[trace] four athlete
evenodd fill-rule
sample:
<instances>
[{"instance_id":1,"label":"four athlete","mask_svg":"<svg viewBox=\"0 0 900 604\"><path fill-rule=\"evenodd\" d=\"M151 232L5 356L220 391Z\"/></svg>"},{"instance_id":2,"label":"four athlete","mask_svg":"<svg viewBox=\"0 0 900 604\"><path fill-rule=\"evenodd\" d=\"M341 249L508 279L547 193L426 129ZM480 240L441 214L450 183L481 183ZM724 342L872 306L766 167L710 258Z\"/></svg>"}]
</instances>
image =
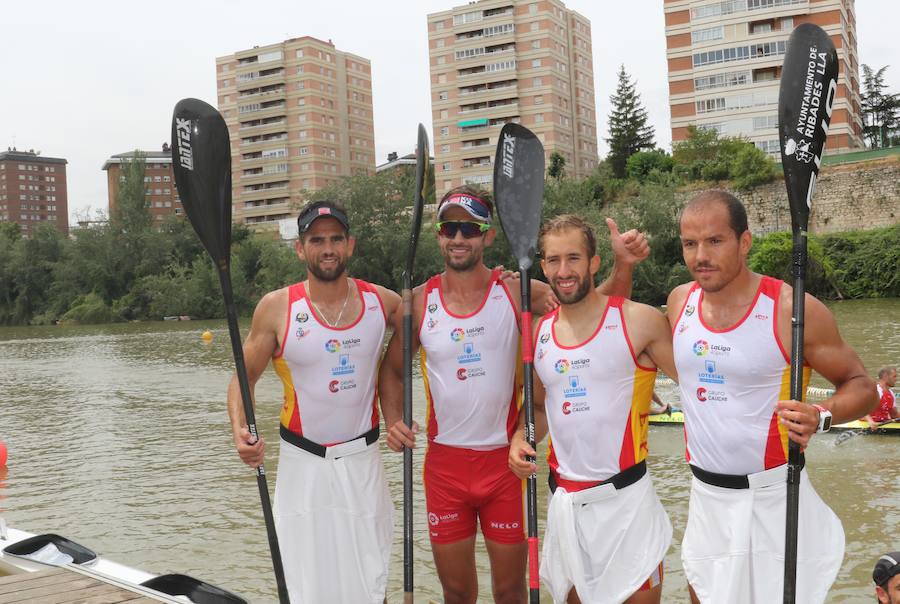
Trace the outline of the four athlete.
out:
<instances>
[{"instance_id":1,"label":"four athlete","mask_svg":"<svg viewBox=\"0 0 900 604\"><path fill-rule=\"evenodd\" d=\"M538 439L550 432L551 490L540 573L555 602L658 602L672 528L654 490L646 464L649 410L657 367L679 382L685 417L686 455L694 476L682 556L694 602L766 602L780 599L784 541L785 468L788 438L805 446L817 430L863 416L876 407L876 392L855 352L841 338L832 314L811 295L806 300L805 364L836 384L835 394L819 407L789 400L791 287L750 271L746 263L751 241L744 207L728 193L713 191L696 196L684 209L680 224L685 263L696 281L676 288L668 298L668 319L653 308L629 301L632 267L650 252L643 235L609 225L616 261L611 277L595 290L594 277L600 264L592 227L575 216L561 216L545 224L540 235L541 264L550 286L532 280L532 309L555 309L535 326L535 406ZM416 423L410 429L401 420L401 310L397 293L345 276L354 243L343 207L318 201L300 211L297 254L308 265L308 280L267 294L258 305L243 349L250 381L254 385L270 360L284 387L275 517L292 601L380 602L384 601L394 513L378 451L379 393L391 450L415 446ZM478 588L474 559L475 533L480 523L491 564L494 601L526 601L522 479L537 469L524 456L534 454L522 436L518 281L484 266L483 253L495 237L492 202L485 192L465 187L450 191L439 203L436 229L446 269L414 290L414 346L419 348L428 406L424 479L429 536L446 603L477 601ZM815 492L802 471L797 588L807 602L823 601L844 556L841 524ZM245 464L262 464L264 441L250 442L235 378L229 388L228 405L236 448ZM379 373L378 366L386 325L395 331Z\"/></svg>"}]
</instances>

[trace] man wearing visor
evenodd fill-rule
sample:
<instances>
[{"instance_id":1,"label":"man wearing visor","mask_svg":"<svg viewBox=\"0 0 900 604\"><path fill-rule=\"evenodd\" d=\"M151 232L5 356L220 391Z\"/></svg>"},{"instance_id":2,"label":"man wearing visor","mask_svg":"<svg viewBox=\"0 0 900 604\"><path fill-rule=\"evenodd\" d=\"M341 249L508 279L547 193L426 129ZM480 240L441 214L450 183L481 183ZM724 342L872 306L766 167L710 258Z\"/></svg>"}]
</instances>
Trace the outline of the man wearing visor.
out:
<instances>
[{"instance_id":1,"label":"man wearing visor","mask_svg":"<svg viewBox=\"0 0 900 604\"><path fill-rule=\"evenodd\" d=\"M521 381L519 315L520 284L516 279L503 280L499 269L490 270L483 262L484 251L495 239L493 208L487 192L461 186L448 192L439 203L436 228L438 241L446 269L413 291L413 347L419 349L427 401L426 429L428 440L424 472L427 515L432 549L446 604L474 603L479 597L474 552L477 523L481 525L491 565L493 598L498 603L526 601L525 571L527 554L523 508L523 483L507 467L510 438L516 426L521 400ZM416 423L410 430L402 421L402 334L397 330L390 344L381 371L380 387L389 447L396 451L415 446ZM635 230L620 235L614 222L608 221L617 263L609 279L599 288L607 294L630 295L632 267L650 253L644 237ZM544 310L550 289L544 282L532 281L532 309Z\"/></svg>"},{"instance_id":2,"label":"man wearing visor","mask_svg":"<svg viewBox=\"0 0 900 604\"><path fill-rule=\"evenodd\" d=\"M298 218L299 238L295 245L299 259L307 264L308 280L266 294L256 307L243 350L251 391L270 360L285 389L280 419L280 449L274 515L291 602L354 602L374 604L384 602L393 528L393 509L378 448L379 414L376 405L376 377L387 322L392 321L401 298L383 287L346 276L346 264L355 247L345 210L337 202L321 201L305 205ZM252 441L246 426L237 379L233 377L228 392L228 407L236 449L244 462L255 468L264 462L264 440Z\"/></svg>"}]
</instances>

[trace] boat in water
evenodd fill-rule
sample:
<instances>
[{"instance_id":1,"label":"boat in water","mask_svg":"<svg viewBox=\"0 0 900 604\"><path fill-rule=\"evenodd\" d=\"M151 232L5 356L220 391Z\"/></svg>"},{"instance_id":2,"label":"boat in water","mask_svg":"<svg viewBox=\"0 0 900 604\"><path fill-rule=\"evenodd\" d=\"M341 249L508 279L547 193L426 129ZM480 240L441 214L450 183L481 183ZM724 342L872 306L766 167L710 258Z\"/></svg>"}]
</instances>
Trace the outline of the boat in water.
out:
<instances>
[{"instance_id":1,"label":"boat in water","mask_svg":"<svg viewBox=\"0 0 900 604\"><path fill-rule=\"evenodd\" d=\"M6 526L0 517L0 584L7 580L26 578L29 573L47 573L54 570L70 574L76 579L91 579L91 584L100 584L102 590L119 588L161 602L208 604L247 604L247 600L223 589L187 575L178 574L156 575L117 563L70 539L56 534L43 534L37 535ZM32 600L28 593L29 585L24 581L18 581L22 590L22 602ZM41 580L42 589L47 590L49 581ZM3 590L7 596L15 593ZM18 600L4 599L13 602Z\"/></svg>"}]
</instances>

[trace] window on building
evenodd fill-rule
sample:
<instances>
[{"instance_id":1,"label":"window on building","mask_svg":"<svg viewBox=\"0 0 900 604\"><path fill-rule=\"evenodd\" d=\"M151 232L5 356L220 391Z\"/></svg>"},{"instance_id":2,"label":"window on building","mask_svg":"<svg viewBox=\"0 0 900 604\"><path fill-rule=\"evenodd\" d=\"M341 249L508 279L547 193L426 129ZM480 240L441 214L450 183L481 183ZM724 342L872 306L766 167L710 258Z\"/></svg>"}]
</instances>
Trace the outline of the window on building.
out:
<instances>
[{"instance_id":1,"label":"window on building","mask_svg":"<svg viewBox=\"0 0 900 604\"><path fill-rule=\"evenodd\" d=\"M693 44L709 41L721 39L724 37L724 26L718 26L710 28L693 31L691 35Z\"/></svg>"},{"instance_id":2,"label":"window on building","mask_svg":"<svg viewBox=\"0 0 900 604\"><path fill-rule=\"evenodd\" d=\"M533 68L537 68L541 66L541 59L533 59L532 62L532 66Z\"/></svg>"},{"instance_id":3,"label":"window on building","mask_svg":"<svg viewBox=\"0 0 900 604\"><path fill-rule=\"evenodd\" d=\"M442 165L442 171L446 172L451 170L451 163L449 162L444 162Z\"/></svg>"},{"instance_id":4,"label":"window on building","mask_svg":"<svg viewBox=\"0 0 900 604\"><path fill-rule=\"evenodd\" d=\"M443 91L438 94L439 100L447 100L448 98L448 92L446 91Z\"/></svg>"}]
</instances>

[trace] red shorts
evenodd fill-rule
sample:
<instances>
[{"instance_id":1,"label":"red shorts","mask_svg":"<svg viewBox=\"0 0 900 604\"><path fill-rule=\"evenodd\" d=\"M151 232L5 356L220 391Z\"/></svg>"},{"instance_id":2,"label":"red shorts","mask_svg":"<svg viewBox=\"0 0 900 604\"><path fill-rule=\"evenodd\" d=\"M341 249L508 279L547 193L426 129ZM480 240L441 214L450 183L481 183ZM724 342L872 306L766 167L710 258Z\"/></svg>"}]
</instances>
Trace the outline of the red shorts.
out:
<instances>
[{"instance_id":1,"label":"red shorts","mask_svg":"<svg viewBox=\"0 0 900 604\"><path fill-rule=\"evenodd\" d=\"M487 451L480 451L443 445L431 442L428 446L424 464L425 492L431 542L437 543L451 543L474 536L476 532L476 515L480 523L485 539L504 544L516 544L525 541L523 482L508 469L508 447Z\"/></svg>"}]
</instances>

